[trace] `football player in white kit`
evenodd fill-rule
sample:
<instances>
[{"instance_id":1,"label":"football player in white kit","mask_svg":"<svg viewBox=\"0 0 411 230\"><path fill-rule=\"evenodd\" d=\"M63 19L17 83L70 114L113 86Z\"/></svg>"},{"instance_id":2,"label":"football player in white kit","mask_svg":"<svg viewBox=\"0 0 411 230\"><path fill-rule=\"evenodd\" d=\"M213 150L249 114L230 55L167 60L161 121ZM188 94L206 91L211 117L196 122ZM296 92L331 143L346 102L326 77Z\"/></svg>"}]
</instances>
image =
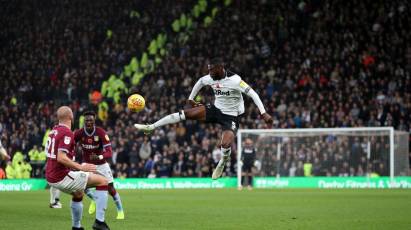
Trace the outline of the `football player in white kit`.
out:
<instances>
[{"instance_id":1,"label":"football player in white kit","mask_svg":"<svg viewBox=\"0 0 411 230\"><path fill-rule=\"evenodd\" d=\"M262 117L267 124L271 126L273 121L271 116L267 113L261 100L256 92L236 74L229 71L225 70L222 59L216 58L211 61L208 66L209 74L200 78L195 85L189 97L188 102L192 107L173 114L167 115L153 124L146 125L140 124L133 125L139 130L149 133L158 127L179 122L186 119L204 121L207 123L218 123L222 125L223 132L220 144L221 148L222 156L212 175L212 179L218 179L223 173L224 167L228 160L231 153L231 146L234 141L235 135L238 128L238 116L244 113L244 103L242 93L251 97L258 108ZM215 98L214 104L203 105L194 101L195 97L203 86L211 86L214 92Z\"/></svg>"}]
</instances>

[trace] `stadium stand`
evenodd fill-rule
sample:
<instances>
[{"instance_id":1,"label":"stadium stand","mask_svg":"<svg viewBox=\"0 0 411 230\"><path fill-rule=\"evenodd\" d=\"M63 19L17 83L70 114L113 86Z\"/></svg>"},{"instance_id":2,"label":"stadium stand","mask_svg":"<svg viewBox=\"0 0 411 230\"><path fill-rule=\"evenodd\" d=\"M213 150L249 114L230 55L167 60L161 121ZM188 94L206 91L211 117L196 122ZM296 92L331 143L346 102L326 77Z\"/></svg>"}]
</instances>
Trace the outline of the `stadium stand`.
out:
<instances>
[{"instance_id":1,"label":"stadium stand","mask_svg":"<svg viewBox=\"0 0 411 230\"><path fill-rule=\"evenodd\" d=\"M107 98L108 111L99 121L112 139L113 151L113 168L115 177L169 177L176 176L209 177L218 160L219 127L189 121L156 130L149 138L136 131L131 124L151 122L183 107L196 80L206 73L206 64L209 57L220 56L224 58L229 69L237 73L259 93L277 128L388 126L394 126L397 130L410 131L411 87L410 74L411 60L409 3L405 1L388 1L375 3L371 0L359 1L233 1L230 5L221 2L213 3L220 9L210 24L195 23L188 40L181 40L170 28L174 19L187 12L195 5L196 1L78 1L61 1L53 0L41 5L25 0L0 2L1 25L0 36L1 49L0 64L2 90L0 94L0 131L3 144L12 156L20 151L29 162L29 152L36 146L42 145L45 131L55 121L53 113L60 104L70 104L77 118L90 105L89 93L101 89L101 83L114 73L119 75L133 55L140 55L159 32L166 33L170 39L167 45L168 52L159 65L136 86L131 87L130 91L138 92L146 98L147 106L145 111L132 114L124 108L126 93L118 105ZM343 153L336 150L317 157L307 154L302 157L297 152L286 152L288 161L282 164L281 176L303 176L302 163L313 163L313 175L353 176L367 173L361 157L349 168L344 154L352 154L352 148ZM241 128L265 128L264 124L258 118L258 109L246 98L247 109L241 120ZM387 161L376 161L370 171L387 176ZM200 94L203 102L212 102L212 92L205 90ZM226 176L235 175L235 154L233 154L231 167L227 167ZM37 160L33 167L32 176L42 177Z\"/></svg>"}]
</instances>

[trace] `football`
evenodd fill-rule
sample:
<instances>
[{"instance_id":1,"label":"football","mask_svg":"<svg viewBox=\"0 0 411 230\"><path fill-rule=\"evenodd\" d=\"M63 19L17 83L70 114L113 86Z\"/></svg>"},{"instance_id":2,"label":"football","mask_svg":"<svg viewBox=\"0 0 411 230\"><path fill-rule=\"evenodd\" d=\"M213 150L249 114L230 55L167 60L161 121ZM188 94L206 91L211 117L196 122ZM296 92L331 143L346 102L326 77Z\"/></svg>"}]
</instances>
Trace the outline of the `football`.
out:
<instances>
[{"instance_id":1,"label":"football","mask_svg":"<svg viewBox=\"0 0 411 230\"><path fill-rule=\"evenodd\" d=\"M127 104L129 110L133 112L138 112L143 110L145 106L145 98L138 94L132 94L132 95L128 97Z\"/></svg>"}]
</instances>

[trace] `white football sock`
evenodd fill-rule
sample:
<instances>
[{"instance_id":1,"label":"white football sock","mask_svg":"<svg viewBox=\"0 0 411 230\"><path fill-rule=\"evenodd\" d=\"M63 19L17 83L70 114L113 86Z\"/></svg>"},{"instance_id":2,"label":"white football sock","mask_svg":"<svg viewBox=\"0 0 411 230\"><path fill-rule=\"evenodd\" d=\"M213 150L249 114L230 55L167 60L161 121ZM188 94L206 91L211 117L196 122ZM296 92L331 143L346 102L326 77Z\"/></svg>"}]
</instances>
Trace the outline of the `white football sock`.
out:
<instances>
[{"instance_id":1,"label":"white football sock","mask_svg":"<svg viewBox=\"0 0 411 230\"><path fill-rule=\"evenodd\" d=\"M60 190L56 188L52 187L50 187L50 203L52 204L56 202L56 199L58 199L59 201L60 197Z\"/></svg>"},{"instance_id":2,"label":"white football sock","mask_svg":"<svg viewBox=\"0 0 411 230\"><path fill-rule=\"evenodd\" d=\"M229 157L231 154L231 148L232 147L228 148L221 147L222 159L224 159L224 161L227 161Z\"/></svg>"},{"instance_id":3,"label":"white football sock","mask_svg":"<svg viewBox=\"0 0 411 230\"><path fill-rule=\"evenodd\" d=\"M72 223L73 227L80 228L81 226L81 221L82 217L83 207L82 201L79 202L71 201L71 205Z\"/></svg>"},{"instance_id":4,"label":"white football sock","mask_svg":"<svg viewBox=\"0 0 411 230\"><path fill-rule=\"evenodd\" d=\"M177 123L183 120L185 120L185 116L184 111L179 111L181 112L171 114L164 117L153 124L153 128L155 128L166 125L171 124Z\"/></svg>"}]
</instances>

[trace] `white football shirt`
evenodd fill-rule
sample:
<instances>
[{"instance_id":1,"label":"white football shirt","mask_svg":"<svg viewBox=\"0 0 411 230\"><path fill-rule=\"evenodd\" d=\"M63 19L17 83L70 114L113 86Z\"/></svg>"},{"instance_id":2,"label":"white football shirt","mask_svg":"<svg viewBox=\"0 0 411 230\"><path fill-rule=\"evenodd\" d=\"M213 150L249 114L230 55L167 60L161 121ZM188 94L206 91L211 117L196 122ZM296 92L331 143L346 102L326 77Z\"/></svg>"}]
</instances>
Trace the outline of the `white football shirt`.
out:
<instances>
[{"instance_id":1,"label":"white football shirt","mask_svg":"<svg viewBox=\"0 0 411 230\"><path fill-rule=\"evenodd\" d=\"M220 109L222 113L233 116L237 116L244 113L244 101L242 95L244 93L252 97L254 101L260 110L261 114L265 112L265 110L260 99L250 87L248 84L243 81L239 75L229 72L228 74L226 71L226 77L220 80L213 80L210 75L206 75L200 78L195 85L189 97L189 100L194 100L194 98L203 86L210 86L213 90L215 97L214 105L219 109ZM255 94L249 94L251 90ZM258 98L256 100L255 96Z\"/></svg>"}]
</instances>

